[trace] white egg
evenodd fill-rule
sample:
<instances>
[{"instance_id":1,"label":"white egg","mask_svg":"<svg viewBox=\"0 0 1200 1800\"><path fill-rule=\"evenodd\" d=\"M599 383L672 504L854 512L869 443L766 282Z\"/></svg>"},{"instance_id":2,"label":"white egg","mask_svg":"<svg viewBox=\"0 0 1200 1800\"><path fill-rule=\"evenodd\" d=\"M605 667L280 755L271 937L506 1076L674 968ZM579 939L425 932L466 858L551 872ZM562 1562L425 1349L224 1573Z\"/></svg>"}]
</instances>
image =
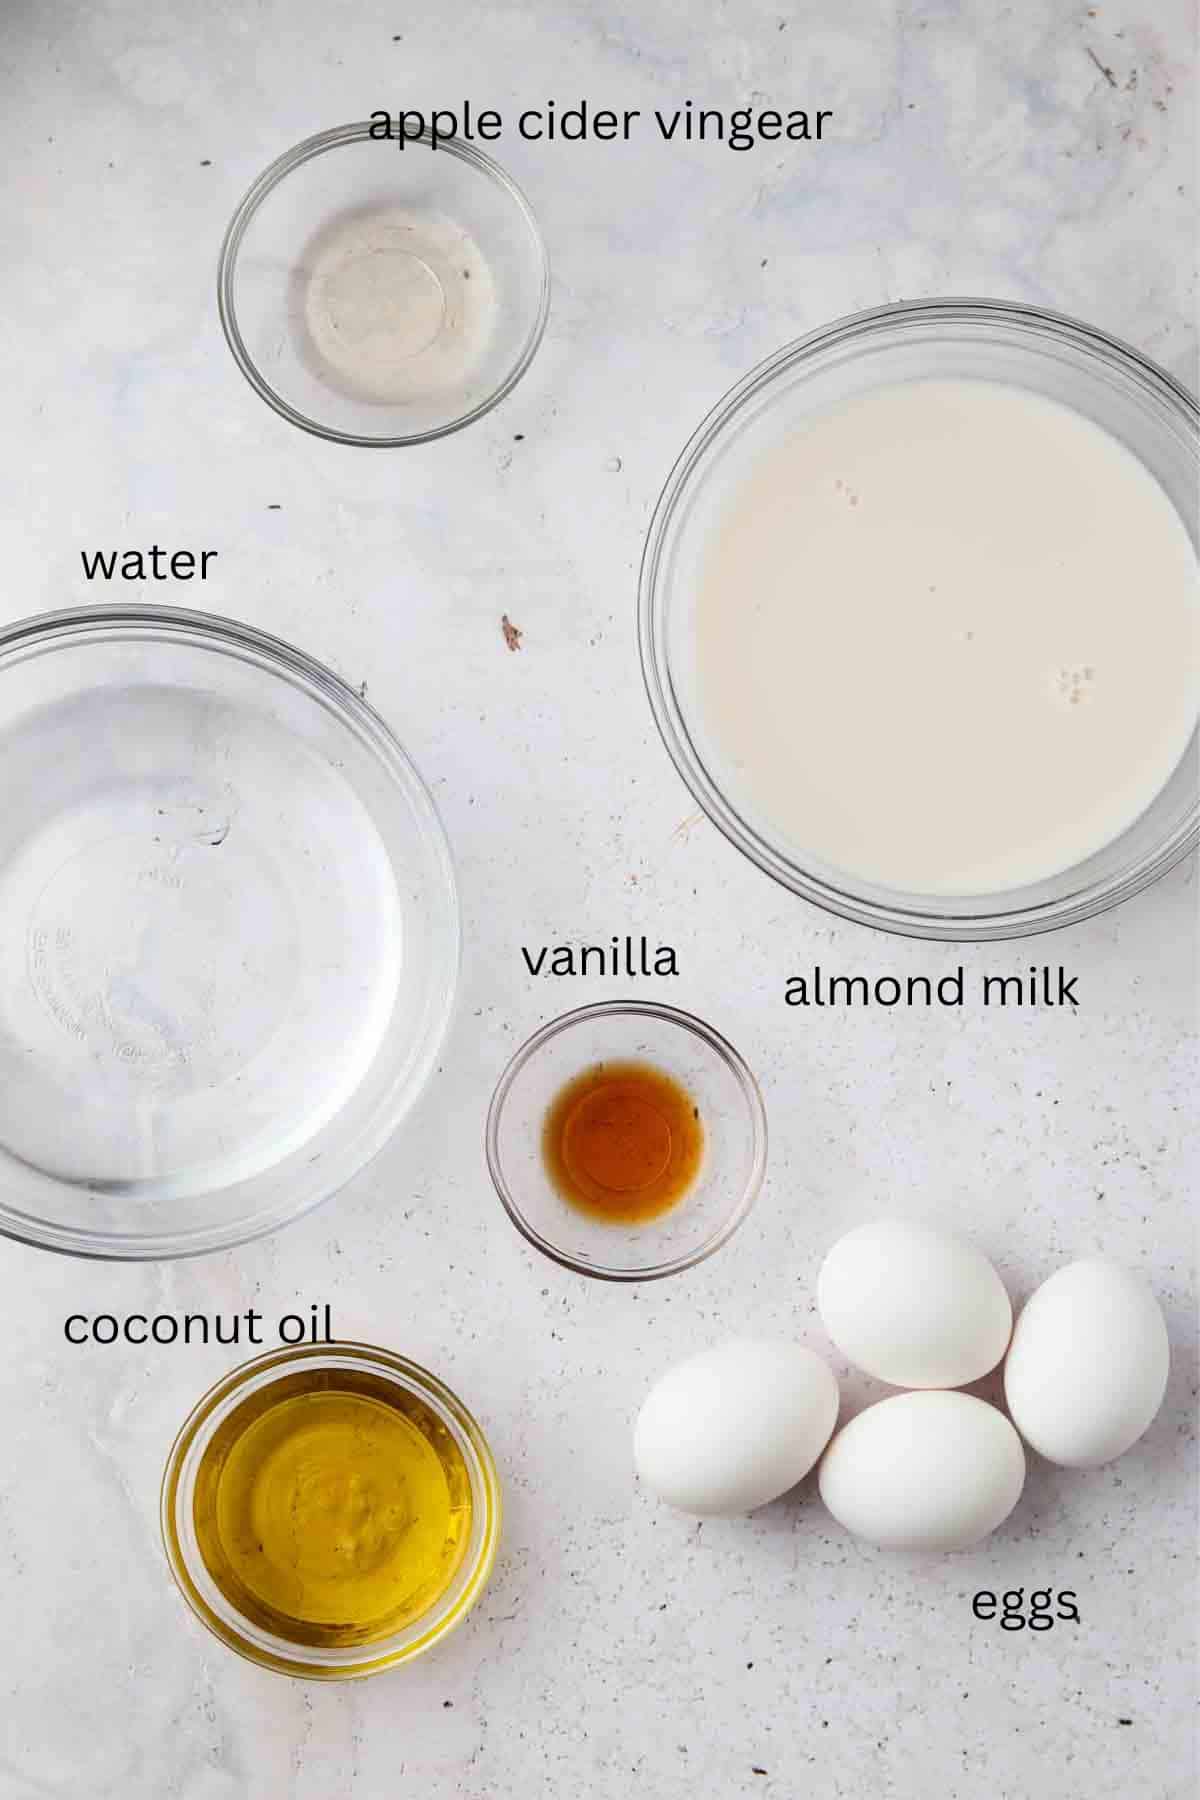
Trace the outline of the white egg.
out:
<instances>
[{"instance_id":1,"label":"white egg","mask_svg":"<svg viewBox=\"0 0 1200 1800\"><path fill-rule=\"evenodd\" d=\"M832 1371L820 1357L802 1346L751 1339L736 1339L685 1360L665 1373L650 1391L638 1415L634 1435L634 1460L640 1478L657 1497L682 1510L705 1517L743 1513L766 1504L797 1483L817 1461L836 1423L840 1395Z\"/></svg>"},{"instance_id":2,"label":"white egg","mask_svg":"<svg viewBox=\"0 0 1200 1800\"><path fill-rule=\"evenodd\" d=\"M1000 1362L1009 1341L1013 1318L1007 1292L988 1259L973 1246L922 1223L900 1219L886 1219L862 1225L841 1238L828 1253L817 1280L818 1310L829 1336L848 1359L869 1374L894 1386L917 1388L953 1388L979 1379Z\"/></svg>"},{"instance_id":3,"label":"white egg","mask_svg":"<svg viewBox=\"0 0 1200 1800\"><path fill-rule=\"evenodd\" d=\"M1031 1296L1018 1317L1005 1369L1006 1398L1014 1423L1030 1445L1053 1463L1079 1468L1096 1467L1123 1454L1145 1432L1162 1404L1169 1368L1169 1345L1165 1322L1154 1296L1141 1280L1117 1264L1099 1258L1074 1262L1056 1272Z\"/></svg>"},{"instance_id":4,"label":"white egg","mask_svg":"<svg viewBox=\"0 0 1200 1800\"><path fill-rule=\"evenodd\" d=\"M952 1551L966 1548L993 1532L1015 1507L1025 1480L1025 1460L1019 1437L1003 1414L977 1398L952 1391L927 1391L893 1396L860 1412L835 1436L822 1461L819 1480L821 1496L833 1516L852 1534L884 1549Z\"/></svg>"}]
</instances>

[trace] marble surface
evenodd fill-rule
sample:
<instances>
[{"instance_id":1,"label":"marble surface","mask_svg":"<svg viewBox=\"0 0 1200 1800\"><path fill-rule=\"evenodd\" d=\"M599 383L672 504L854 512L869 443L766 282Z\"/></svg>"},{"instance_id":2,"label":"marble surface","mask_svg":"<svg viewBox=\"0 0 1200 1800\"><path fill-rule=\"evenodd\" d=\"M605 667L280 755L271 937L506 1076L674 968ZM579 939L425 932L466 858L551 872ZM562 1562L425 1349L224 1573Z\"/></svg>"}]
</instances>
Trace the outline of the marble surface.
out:
<instances>
[{"instance_id":1,"label":"marble surface","mask_svg":"<svg viewBox=\"0 0 1200 1800\"><path fill-rule=\"evenodd\" d=\"M1186 867L1116 914L1033 945L957 950L889 941L807 909L750 868L696 813L654 735L637 673L632 601L643 534L668 465L695 422L733 380L780 343L840 313L891 298L968 291L1023 298L1093 319L1187 376L1194 363L1194 48L1185 0L996 8L983 0L686 6L673 0L414 7L371 0L162 1L8 0L0 38L3 243L2 618L84 601L79 548L132 543L220 549L209 583L136 596L207 603L291 638L367 689L434 786L459 862L468 937L459 1008L436 1084L388 1151L335 1201L271 1240L182 1266L90 1266L0 1244L5 1299L0 1377L0 1800L313 1800L866 1796L879 1800L1176 1800L1193 1793L1194 1323L1195 869ZM634 1488L629 1422L651 1377L681 1354L742 1328L824 1343L811 1294L823 1250L848 1224L893 1207L921 1208L973 1235L1020 1297L1063 1259L1100 1249L1144 1272L1170 1318L1175 1370L1161 1417L1125 1461L1085 1477L1037 1462L1010 1522L976 1552L932 1561L875 1553L844 1536L803 1488L752 1518L696 1526ZM554 316L540 357L513 397L470 432L422 450L376 456L308 441L258 403L225 351L212 295L215 252L230 210L258 169L297 138L377 107L473 101L511 111L554 97L617 106L756 103L834 109L829 143L735 154L718 146L502 146L539 213L555 262ZM226 1654L188 1615L167 1577L156 1521L160 1467L182 1414L234 1357L227 1349L71 1349L62 1322L71 1311L290 1309L328 1299L339 1331L390 1343L441 1371L485 1421L507 1484L508 1524L494 1583L468 1624L409 1670L342 1689L281 1681ZM773 1129L769 1177L754 1218L720 1255L686 1278L628 1292L576 1279L541 1261L506 1225L483 1169L480 1128L493 1081L514 1044L545 1017L627 984L530 978L519 946L631 930L677 945L681 971L665 996L714 1020L761 1075ZM876 973L1021 968L1028 950L1078 975L1078 1012L798 1015L782 1006L783 979L811 964ZM1082 1622L1011 1635L971 1617L975 1590L1074 1588ZM519 653L504 646L502 612L525 633ZM850 1376L848 1407L874 1390Z\"/></svg>"}]
</instances>

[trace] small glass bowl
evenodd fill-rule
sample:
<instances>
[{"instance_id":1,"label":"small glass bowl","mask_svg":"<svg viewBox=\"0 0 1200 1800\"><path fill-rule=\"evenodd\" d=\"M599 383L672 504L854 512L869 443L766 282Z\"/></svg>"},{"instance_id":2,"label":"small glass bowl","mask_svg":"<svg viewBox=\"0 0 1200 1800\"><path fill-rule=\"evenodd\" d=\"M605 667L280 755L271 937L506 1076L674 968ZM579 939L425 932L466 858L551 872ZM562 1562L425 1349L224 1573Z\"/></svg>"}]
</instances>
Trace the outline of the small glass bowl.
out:
<instances>
[{"instance_id":1,"label":"small glass bowl","mask_svg":"<svg viewBox=\"0 0 1200 1800\"><path fill-rule=\"evenodd\" d=\"M520 189L494 161L469 144L456 139L434 145L428 134L404 142L371 138L369 121L340 126L307 139L278 158L255 181L232 216L219 256L218 301L222 327L239 368L262 399L289 422L321 438L355 446L393 447L430 441L469 424L495 406L525 373L540 343L548 314L550 285L547 253L532 211ZM415 397L379 399L331 383L304 325L305 296L320 247L343 225L395 208L415 218L440 218L468 235L494 288L490 332L461 378ZM464 304L468 290L447 291L448 263L440 275L417 255L394 259L393 275L434 337Z\"/></svg>"},{"instance_id":2,"label":"small glass bowl","mask_svg":"<svg viewBox=\"0 0 1200 1800\"><path fill-rule=\"evenodd\" d=\"M1121 442L1158 481L1196 542L1200 485L1200 407L1171 376L1126 344L1076 320L1037 309L993 300L950 298L898 303L841 318L784 348L753 370L715 406L686 445L667 480L649 529L640 578L639 625L643 673L655 721L676 769L707 816L754 863L791 891L843 918L899 934L955 942L1014 938L1076 924L1133 896L1160 877L1200 844L1200 757L1196 737L1155 801L1118 837L1081 863L1026 887L962 896L909 893L858 878L808 855L768 819L756 818L706 728L698 693L693 623L701 560L713 525L759 454L813 418L876 386L935 377L991 380L1023 388L1073 409Z\"/></svg>"},{"instance_id":3,"label":"small glass bowl","mask_svg":"<svg viewBox=\"0 0 1200 1800\"><path fill-rule=\"evenodd\" d=\"M481 1429L459 1399L431 1373L399 1355L376 1347L349 1342L295 1347L267 1353L232 1370L202 1398L183 1425L169 1454L161 1489L160 1514L164 1546L173 1577L194 1614L226 1646L259 1666L290 1676L329 1681L363 1677L406 1662L430 1649L466 1617L484 1590L495 1559L501 1524L501 1489L493 1458ZM250 1396L302 1369L328 1370L330 1388L342 1372L356 1371L391 1382L429 1409L452 1435L468 1472L472 1504L471 1537L450 1586L422 1616L388 1638L360 1645L306 1646L276 1635L241 1614L215 1584L200 1553L194 1518L195 1483L206 1448L225 1419Z\"/></svg>"},{"instance_id":4,"label":"small glass bowl","mask_svg":"<svg viewBox=\"0 0 1200 1800\"><path fill-rule=\"evenodd\" d=\"M541 1252L564 1267L600 1279L625 1282L659 1279L695 1266L724 1244L746 1217L760 1189L765 1169L767 1133L764 1104L756 1081L738 1052L713 1028L683 1011L652 1003L616 1001L579 1008L543 1026L516 1052L497 1085L486 1124L486 1153L492 1180L513 1225ZM702 1160L696 1180L669 1211L639 1224L615 1223L590 1216L563 1199L551 1182L543 1160L542 1135L546 1115L563 1088L575 1077L600 1063L644 1062L674 1078L696 1102L705 1137Z\"/></svg>"}]
</instances>

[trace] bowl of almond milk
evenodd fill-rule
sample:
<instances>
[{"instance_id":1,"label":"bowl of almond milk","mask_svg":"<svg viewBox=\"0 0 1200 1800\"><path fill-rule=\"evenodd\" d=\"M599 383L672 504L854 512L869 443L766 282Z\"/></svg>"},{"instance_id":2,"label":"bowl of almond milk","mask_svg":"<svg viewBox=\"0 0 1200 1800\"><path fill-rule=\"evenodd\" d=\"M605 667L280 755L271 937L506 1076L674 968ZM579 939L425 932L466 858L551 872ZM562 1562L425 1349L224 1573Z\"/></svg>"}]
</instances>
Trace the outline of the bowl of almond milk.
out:
<instances>
[{"instance_id":1,"label":"bowl of almond milk","mask_svg":"<svg viewBox=\"0 0 1200 1800\"><path fill-rule=\"evenodd\" d=\"M1068 318L996 301L946 300L900 304L846 318L786 348L748 375L705 419L672 470L652 523L641 570L640 629L643 670L657 724L679 772L710 819L760 867L801 896L854 921L917 937L969 940L1016 937L1078 922L1142 890L1197 846L1200 683L1200 417L1194 399L1165 372L1124 344Z\"/></svg>"}]
</instances>

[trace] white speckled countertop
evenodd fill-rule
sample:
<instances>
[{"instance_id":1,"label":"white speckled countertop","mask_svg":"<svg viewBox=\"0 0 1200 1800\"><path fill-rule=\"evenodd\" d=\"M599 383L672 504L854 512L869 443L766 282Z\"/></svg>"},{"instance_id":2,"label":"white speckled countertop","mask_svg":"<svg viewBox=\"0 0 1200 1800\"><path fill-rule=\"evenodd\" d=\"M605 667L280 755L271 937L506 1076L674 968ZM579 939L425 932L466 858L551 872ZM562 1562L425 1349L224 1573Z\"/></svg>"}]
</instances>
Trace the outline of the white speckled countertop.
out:
<instances>
[{"instance_id":1,"label":"white speckled countertop","mask_svg":"<svg viewBox=\"0 0 1200 1800\"><path fill-rule=\"evenodd\" d=\"M434 787L459 862L468 936L460 1004L437 1082L387 1153L334 1202L274 1239L191 1264L139 1268L74 1263L2 1243L0 1800L534 1800L846 1797L850 1800L1181 1800L1194 1792L1194 1308L1191 1289L1196 948L1195 868L1184 868L1118 913L1036 944L961 951L891 941L828 919L772 886L697 817L655 736L637 674L634 577L651 508L674 454L706 408L756 360L809 327L882 299L971 291L1030 300L1094 320L1192 378L1195 56L1186 4L837 0L686 7L678 2L412 6L379 0L7 1L0 43L3 243L3 618L84 601L79 548L122 544L219 549L212 580L135 596L208 604L289 637L367 689ZM1037 1462L1009 1523L976 1552L925 1562L856 1545L803 1488L751 1519L698 1525L652 1504L630 1476L629 1421L650 1378L681 1354L744 1326L825 1346L810 1294L823 1250L850 1223L895 1206L920 1207L970 1232L1021 1297L1062 1259L1100 1249L1146 1273L1168 1313L1176 1356L1167 1406L1125 1461L1083 1477ZM471 99L509 111L550 97L617 106L754 103L834 108L835 135L821 147L532 146L507 137L500 154L530 194L551 246L557 287L546 345L517 393L470 432L418 451L366 455L303 438L258 403L225 351L212 298L216 250L230 210L258 169L299 137L375 108ZM494 1583L468 1624L419 1665L342 1689L287 1682L240 1663L196 1626L169 1582L156 1528L159 1471L181 1416L236 1355L225 1349L70 1349L61 1328L70 1311L285 1309L329 1299L338 1331L387 1342L441 1371L485 1421L507 1484L507 1531ZM627 984L530 978L519 946L631 930L676 945L682 973L665 994L726 1030L762 1077L773 1133L768 1183L753 1218L727 1249L692 1275L640 1291L586 1283L540 1261L507 1226L482 1167L482 1120L494 1078L516 1041L548 1015ZM1035 956L1078 973L1078 1013L798 1015L781 1004L783 979L817 961L846 972L1016 969ZM1082 1623L1007 1635L971 1616L976 1589L1072 1587ZM525 632L519 654L504 647L502 611Z\"/></svg>"}]
</instances>

